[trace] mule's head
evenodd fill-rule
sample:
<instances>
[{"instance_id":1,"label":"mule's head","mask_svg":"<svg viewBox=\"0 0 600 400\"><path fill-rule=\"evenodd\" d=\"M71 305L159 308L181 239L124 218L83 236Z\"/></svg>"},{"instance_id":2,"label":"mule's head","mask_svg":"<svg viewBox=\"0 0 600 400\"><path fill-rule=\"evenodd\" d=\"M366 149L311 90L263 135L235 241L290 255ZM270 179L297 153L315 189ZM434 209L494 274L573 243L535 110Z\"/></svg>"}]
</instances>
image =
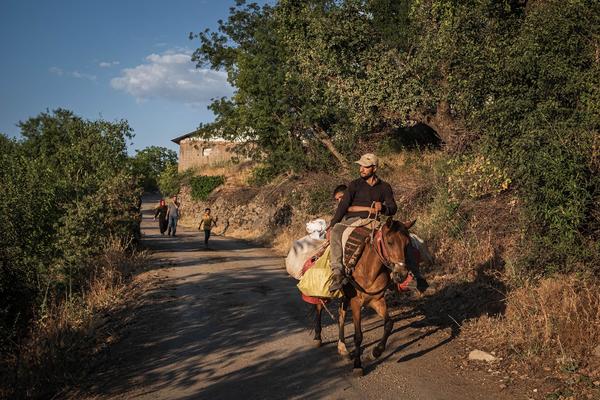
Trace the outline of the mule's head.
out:
<instances>
[{"instance_id":1,"label":"mule's head","mask_svg":"<svg viewBox=\"0 0 600 400\"><path fill-rule=\"evenodd\" d=\"M382 234L383 246L385 250L387 261L392 268L393 273L397 275L397 280L402 281L406 279L409 273L406 258L406 253L410 244L409 229L415 224L416 220L409 222L401 222L389 218L382 228Z\"/></svg>"}]
</instances>

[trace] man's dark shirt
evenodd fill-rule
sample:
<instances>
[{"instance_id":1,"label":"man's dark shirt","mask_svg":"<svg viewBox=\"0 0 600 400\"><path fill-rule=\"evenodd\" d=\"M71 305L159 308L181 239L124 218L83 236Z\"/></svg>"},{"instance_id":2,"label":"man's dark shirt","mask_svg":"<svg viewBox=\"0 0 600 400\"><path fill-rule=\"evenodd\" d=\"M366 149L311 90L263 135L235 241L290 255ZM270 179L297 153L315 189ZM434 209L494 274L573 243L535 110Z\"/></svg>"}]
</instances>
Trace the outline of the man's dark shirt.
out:
<instances>
[{"instance_id":1,"label":"man's dark shirt","mask_svg":"<svg viewBox=\"0 0 600 400\"><path fill-rule=\"evenodd\" d=\"M350 206L363 206L370 207L374 201L382 202L382 207L381 214L388 216L394 215L397 210L397 206L393 196L391 187L388 183L384 182L378 178L376 184L371 187L363 178L358 178L350 183L341 201L331 222L332 227L337 223L341 221L344 216L349 217L354 217L367 218L369 215L368 211L356 212L346 212Z\"/></svg>"}]
</instances>

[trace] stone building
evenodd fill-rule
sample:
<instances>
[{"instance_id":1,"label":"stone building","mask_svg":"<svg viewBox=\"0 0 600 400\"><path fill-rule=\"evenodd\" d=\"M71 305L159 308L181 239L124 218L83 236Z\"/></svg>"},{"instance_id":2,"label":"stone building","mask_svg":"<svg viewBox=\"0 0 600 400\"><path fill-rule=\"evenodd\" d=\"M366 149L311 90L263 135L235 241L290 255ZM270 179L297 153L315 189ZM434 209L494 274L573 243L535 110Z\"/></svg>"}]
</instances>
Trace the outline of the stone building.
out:
<instances>
[{"instance_id":1,"label":"stone building","mask_svg":"<svg viewBox=\"0 0 600 400\"><path fill-rule=\"evenodd\" d=\"M235 143L218 139L209 141L195 136L195 131L176 138L172 139L173 142L179 145L179 158L178 171L181 172L194 167L212 166L224 163L233 159L237 161L237 156L234 152Z\"/></svg>"}]
</instances>

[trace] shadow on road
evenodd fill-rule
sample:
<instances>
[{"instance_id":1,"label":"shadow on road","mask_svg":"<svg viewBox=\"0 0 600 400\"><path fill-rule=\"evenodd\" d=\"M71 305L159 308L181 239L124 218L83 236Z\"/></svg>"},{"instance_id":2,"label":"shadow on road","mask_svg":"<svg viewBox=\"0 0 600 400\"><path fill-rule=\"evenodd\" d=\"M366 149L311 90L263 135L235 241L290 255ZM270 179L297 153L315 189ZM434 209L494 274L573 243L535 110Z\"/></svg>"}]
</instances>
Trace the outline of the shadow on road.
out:
<instances>
[{"instance_id":1,"label":"shadow on road","mask_svg":"<svg viewBox=\"0 0 600 400\"><path fill-rule=\"evenodd\" d=\"M351 369L339 360L333 346L318 349L313 348L305 306L295 286L297 282L283 273L282 258L253 248L251 244L217 237L210 245L219 250L203 252L199 250L201 238L184 230L176 238L162 237L155 226L145 226L144 244L155 251L156 269L161 265L177 267L180 276L173 275L145 294L138 304L120 311L122 319L132 316L131 323L124 328L120 341L112 346L107 361L97 368L96 382L87 390L87 394L111 397L133 392L138 396L153 398L202 399L218 399L237 398L250 399L303 397L301 398L322 398L332 389L322 383L328 381L340 383Z\"/></svg>"}]
</instances>

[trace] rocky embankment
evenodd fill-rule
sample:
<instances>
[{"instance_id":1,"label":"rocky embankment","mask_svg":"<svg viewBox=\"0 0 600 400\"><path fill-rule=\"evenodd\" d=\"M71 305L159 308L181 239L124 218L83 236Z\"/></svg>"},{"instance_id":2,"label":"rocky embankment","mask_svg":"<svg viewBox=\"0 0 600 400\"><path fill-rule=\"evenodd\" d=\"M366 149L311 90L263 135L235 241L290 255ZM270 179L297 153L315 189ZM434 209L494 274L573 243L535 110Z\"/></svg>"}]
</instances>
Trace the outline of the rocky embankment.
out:
<instances>
[{"instance_id":1,"label":"rocky embankment","mask_svg":"<svg viewBox=\"0 0 600 400\"><path fill-rule=\"evenodd\" d=\"M181 202L182 224L189 227L197 228L205 208L210 207L212 214L218 218L218 224L214 231L215 233L243 239L256 240L262 243L271 245L277 250L284 251L288 248L291 241L305 235L305 223L317 217L306 213L299 205L293 203L294 195L290 196L290 188L283 184L269 189L260 189L248 187L232 187L224 186L216 189L206 201L197 201L192 199L190 187L184 186L178 196Z\"/></svg>"}]
</instances>

